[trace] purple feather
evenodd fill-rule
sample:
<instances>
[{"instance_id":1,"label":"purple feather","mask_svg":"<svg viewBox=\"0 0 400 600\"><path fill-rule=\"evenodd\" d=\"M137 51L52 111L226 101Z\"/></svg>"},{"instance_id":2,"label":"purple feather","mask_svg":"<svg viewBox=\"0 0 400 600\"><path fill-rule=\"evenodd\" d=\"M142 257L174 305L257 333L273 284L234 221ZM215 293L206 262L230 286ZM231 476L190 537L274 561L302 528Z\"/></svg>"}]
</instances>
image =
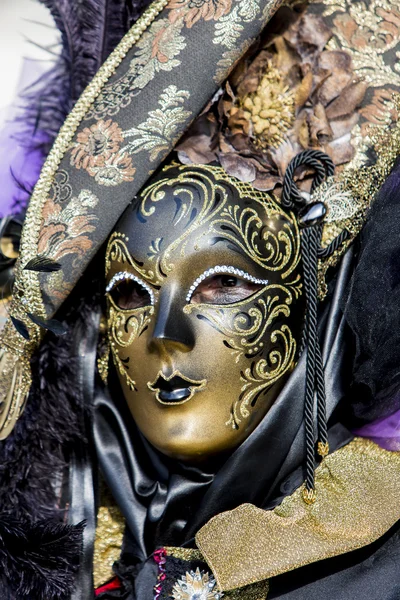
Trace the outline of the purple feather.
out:
<instances>
[{"instance_id":1,"label":"purple feather","mask_svg":"<svg viewBox=\"0 0 400 600\"><path fill-rule=\"evenodd\" d=\"M68 67L70 90L70 100L74 103L104 61L119 42L130 26L129 15L126 0L40 0L49 9L62 36L63 50L62 58Z\"/></svg>"},{"instance_id":2,"label":"purple feather","mask_svg":"<svg viewBox=\"0 0 400 600\"><path fill-rule=\"evenodd\" d=\"M366 425L358 429L353 431L355 435L368 438L387 450L396 451L400 451L400 410L389 416Z\"/></svg>"}]
</instances>

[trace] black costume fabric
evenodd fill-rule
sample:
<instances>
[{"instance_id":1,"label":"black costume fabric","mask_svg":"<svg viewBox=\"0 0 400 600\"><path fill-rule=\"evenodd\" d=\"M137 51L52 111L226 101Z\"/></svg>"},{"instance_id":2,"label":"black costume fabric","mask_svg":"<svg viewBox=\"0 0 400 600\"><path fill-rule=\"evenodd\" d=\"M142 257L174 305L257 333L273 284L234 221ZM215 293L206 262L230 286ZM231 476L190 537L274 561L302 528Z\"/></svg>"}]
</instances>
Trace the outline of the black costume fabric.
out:
<instances>
[{"instance_id":1,"label":"black costume fabric","mask_svg":"<svg viewBox=\"0 0 400 600\"><path fill-rule=\"evenodd\" d=\"M94 435L100 468L126 520L128 529L121 561L115 569L123 583L122 589L102 594L101 599L122 598L132 600L151 598L155 579L155 565L151 558L144 562L158 546L193 546L195 532L214 515L247 502L266 509L271 509L303 482L304 438L303 407L306 356L304 352L296 368L273 406L250 437L226 460L209 466L208 470L172 463L149 446L138 431L123 401L114 403L100 383L96 389L94 404ZM369 284L370 272L363 266L367 256L375 247L375 262L381 265L381 256L376 251L376 231L382 231L388 214L384 207L393 202L399 176L395 171L381 194L362 238L361 261L355 259L353 250L348 251L331 285L329 298L323 303L319 320L325 370L330 447L333 451L353 438L344 424L352 405L352 367L363 362L365 354L358 344L354 360L355 339L365 339L364 320L359 324L352 321L353 333L343 314L343 307L347 304L346 314L366 315L370 307L369 296L364 293ZM329 598L333 600L348 600L358 594L372 600L395 600L400 592L400 580L396 571L396 558L400 553L399 529L396 525L384 538L366 548L287 573L271 580L269 598L286 598L295 600ZM387 404L375 402L374 416L387 413ZM395 235L385 241L393 252L398 243ZM369 369L370 377L378 384L375 374L380 371ZM380 288L381 297L387 297L387 289ZM113 398L123 397L113 390ZM392 395L391 411L396 406ZM132 563L137 565L132 573Z\"/></svg>"},{"instance_id":2,"label":"black costume fabric","mask_svg":"<svg viewBox=\"0 0 400 600\"><path fill-rule=\"evenodd\" d=\"M93 600L92 551L97 505L97 463L127 521L127 529L122 556L115 569L123 588L102 594L100 599L151 600L158 569L150 554L158 547L166 545L193 547L196 531L216 514L248 501L269 510L303 483L304 438L303 409L306 353L302 355L296 369L268 414L250 437L230 456L202 469L171 462L154 450L138 432L115 381L110 383L111 394L95 376L96 348L101 304L102 264L93 264L58 316L69 327L67 339L48 335L36 356L34 368L35 379L26 411L11 437L0 447L0 502L5 520L16 516L24 531L18 542L29 534L45 544L50 521L54 526L50 535L64 535L66 543L55 547L59 561L52 561L27 585L20 573L27 567L12 556L8 566L10 531L0 535L1 593L7 600L33 599L50 600ZM330 294L320 308L319 324L324 357L330 444L332 452L353 438L348 428L392 413L399 409L398 311L398 200L399 171L393 173L372 211L361 241L361 250L348 251L330 285ZM397 570L400 547L397 525L377 542L360 550L287 573L271 580L269 598L350 600L357 596L374 600L397 600L400 596L400 585ZM86 520L81 568L72 593L77 560L69 560L72 548L76 559L81 549L81 520ZM67 515L72 526L57 529ZM56 579L65 558L64 580ZM41 534L34 528L41 524ZM40 554L35 546L32 554Z\"/></svg>"},{"instance_id":3,"label":"black costume fabric","mask_svg":"<svg viewBox=\"0 0 400 600\"><path fill-rule=\"evenodd\" d=\"M100 467L124 515L137 547L134 552L138 559L143 560L159 546L178 546L190 542L199 528L217 513L231 509L245 502L250 502L265 509L273 506L282 495L286 495L295 489L280 488L286 478L302 465L304 453L303 403L304 391L304 374L306 357L304 353L291 377L273 406L258 427L223 464L209 465L209 471L167 460L150 446L139 433L123 401L119 405L109 398L106 390L97 389L94 407L94 434ZM344 341L344 320L340 313L339 297L344 292L352 259L348 253L344 262L336 285L337 295L325 308L321 319L325 333L325 359L330 415L343 396L345 381L343 375L337 378L337 370L342 370L346 360L346 345ZM352 437L336 424L331 430L333 449ZM303 480L303 473L299 472L298 481L291 484L297 487ZM113 398L123 397L113 392ZM337 421L333 415L332 426Z\"/></svg>"},{"instance_id":4,"label":"black costume fabric","mask_svg":"<svg viewBox=\"0 0 400 600\"><path fill-rule=\"evenodd\" d=\"M303 404L306 355L304 354L274 405L260 424L244 443L226 460L209 466L208 470L170 462L149 446L138 431L124 403L112 401L102 385L98 384L94 401L94 436L100 468L124 515L128 528L121 560L116 566L116 572L122 582L122 588L101 594L100 599L122 598L128 600L151 599L156 576L156 566L150 554L157 548L163 546L181 546L194 547L194 535L212 516L247 502L266 509L272 508L303 483L304 439ZM285 598L295 600L328 598L334 600L347 600L360 593L372 600L394 600L399 595L400 581L396 571L396 558L400 553L399 531L396 525L385 537L365 548L290 572L270 580L269 598ZM325 368L330 445L332 452L353 438L342 422L343 406L351 403L352 364L354 353L354 338L343 315L342 307L346 300L351 279L359 276L358 266L354 269L353 251L349 251L343 260L339 271L331 285L330 297L322 306L319 322ZM368 247L369 239L364 235L364 245ZM123 398L113 390L113 398ZM379 203L387 202L383 195Z\"/></svg>"},{"instance_id":5,"label":"black costume fabric","mask_svg":"<svg viewBox=\"0 0 400 600\"><path fill-rule=\"evenodd\" d=\"M393 413L400 409L400 356L399 329L400 283L399 238L400 205L399 200L400 170L398 164L384 185L378 197L372 206L361 236L361 251L349 289L349 297L344 309L347 321L355 336L356 350L353 371L353 380L351 404L352 420L353 426L357 427Z\"/></svg>"},{"instance_id":6,"label":"black costume fabric","mask_svg":"<svg viewBox=\"0 0 400 600\"><path fill-rule=\"evenodd\" d=\"M228 458L204 470L170 462L150 447L137 430L120 394L113 388L113 401L99 379L94 380L98 319L102 301L99 293L88 299L88 292L102 287L99 262L88 276L85 286L78 287L65 309L63 321L70 326L70 344L51 335L41 348L38 359L43 375L34 387L31 398L40 398L40 406L31 401L30 410L37 411L37 419L21 420L13 437L2 445L2 472L14 486L11 496L15 508L23 514L32 507L38 506L38 518L60 515L52 486L37 486L27 473L31 468L32 451L43 447L43 442L49 438L50 448L45 457L35 457L35 467L54 472L69 461L71 493L70 521L77 524L86 516L88 527L85 540L84 558L73 600L90 600L93 595L91 563L96 504L96 462L89 452L93 426L93 439L100 468L128 524L122 556L115 569L125 587L103 594L99 598L152 599L157 568L150 554L162 545L193 546L194 533L214 515L248 501L268 510L302 483L304 448L303 409L305 353L273 407L250 437ZM325 596L334 600L349 600L360 589L368 590L370 600L393 600L398 597L398 577L395 572L399 546L398 531L395 527L379 541L363 549L277 577L270 584L270 598L289 598L295 600ZM345 425L348 411L351 406L352 367L354 359L354 336L343 315L344 303L349 311L356 289L354 285L349 297L348 290L352 280L361 281L361 268L351 249L343 259L340 269L331 282L329 298L322 305L319 321L325 368L330 443L333 450L348 442L352 437ZM65 456L61 463L56 450L60 447L50 440L65 430ZM382 193L377 203L377 214L385 216L386 194ZM368 233L373 230L373 218L362 239L361 255L369 243ZM13 600L27 596L11 592L3 581L3 593ZM28 446L16 443L21 435L28 442L30 454L20 452ZM68 598L69 594L56 595L52 589L49 598ZM82 374L70 385L72 372ZM375 415L387 408L377 404ZM66 428L56 425L59 419L68 424ZM388 186L399 177L394 172ZM51 378L48 373L49 368L55 369ZM393 251L398 240L392 238ZM7 489L3 484L0 489L6 494ZM26 479L17 478L26 472ZM11 505L4 499L3 506ZM357 353L354 361L361 360Z\"/></svg>"}]
</instances>

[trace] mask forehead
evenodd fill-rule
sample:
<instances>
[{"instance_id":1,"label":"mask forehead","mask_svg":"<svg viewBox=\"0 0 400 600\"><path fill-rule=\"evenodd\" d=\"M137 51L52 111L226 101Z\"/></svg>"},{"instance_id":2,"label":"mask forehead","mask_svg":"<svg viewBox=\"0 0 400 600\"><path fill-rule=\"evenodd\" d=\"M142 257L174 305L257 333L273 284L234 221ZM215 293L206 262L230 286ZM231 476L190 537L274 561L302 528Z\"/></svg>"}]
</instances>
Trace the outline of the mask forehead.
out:
<instances>
[{"instance_id":1,"label":"mask forehead","mask_svg":"<svg viewBox=\"0 0 400 600\"><path fill-rule=\"evenodd\" d=\"M296 269L300 259L297 224L293 216L284 212L274 200L264 193L258 192L248 185L228 178L222 169L215 167L174 167L164 170L161 176L147 188L116 226L116 233L124 236L128 251L143 276L155 285L161 285L164 279L173 272L178 263L190 259L191 269L215 262L220 264L232 259L244 267L252 265L256 272L267 271L273 280L287 280Z\"/></svg>"}]
</instances>

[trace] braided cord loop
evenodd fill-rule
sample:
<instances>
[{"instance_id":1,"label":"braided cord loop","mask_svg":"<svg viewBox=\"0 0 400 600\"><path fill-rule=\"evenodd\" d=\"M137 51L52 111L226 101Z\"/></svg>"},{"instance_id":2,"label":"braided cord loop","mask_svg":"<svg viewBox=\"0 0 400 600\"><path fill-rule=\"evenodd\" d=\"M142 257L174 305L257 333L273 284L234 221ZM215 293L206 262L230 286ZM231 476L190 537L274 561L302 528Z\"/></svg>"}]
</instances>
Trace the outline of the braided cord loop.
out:
<instances>
[{"instance_id":1,"label":"braided cord loop","mask_svg":"<svg viewBox=\"0 0 400 600\"><path fill-rule=\"evenodd\" d=\"M311 188L311 193L328 177L332 176L334 172L334 165L329 156L318 150L308 150L298 154L288 165L284 179L281 203L284 207L291 210L297 211L299 222L302 227L301 234L301 248L306 306L306 312L303 337L303 344L307 350L304 413L306 452L305 461L305 486L303 490L303 499L308 505L316 500L315 489L315 439L319 440L317 447L319 456L324 457L329 451L327 427L325 383L322 356L318 334L318 258L330 256L347 238L348 232L342 232L327 248L321 249L322 221L326 210L323 204L320 213L320 218L304 218L300 213L307 211L306 200L296 185L294 178L296 170L302 167L311 168L315 173ZM317 433L316 437L314 422L315 409L316 409Z\"/></svg>"},{"instance_id":2,"label":"braided cord loop","mask_svg":"<svg viewBox=\"0 0 400 600\"><path fill-rule=\"evenodd\" d=\"M315 174L311 189L311 193L328 177L333 175L334 171L334 165L330 157L321 151L317 150L306 150L295 156L289 164L286 170L283 184L282 197L281 201L283 206L289 209L293 209L297 207L304 206L305 200L295 183L294 179L295 171L300 167L308 167L314 170Z\"/></svg>"}]
</instances>

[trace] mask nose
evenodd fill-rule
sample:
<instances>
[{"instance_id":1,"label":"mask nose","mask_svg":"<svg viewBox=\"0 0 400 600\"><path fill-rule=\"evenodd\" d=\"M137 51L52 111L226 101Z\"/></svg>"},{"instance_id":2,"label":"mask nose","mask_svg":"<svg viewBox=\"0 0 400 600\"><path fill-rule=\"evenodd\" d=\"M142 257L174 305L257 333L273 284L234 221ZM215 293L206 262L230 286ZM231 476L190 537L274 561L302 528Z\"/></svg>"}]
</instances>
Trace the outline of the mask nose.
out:
<instances>
[{"instance_id":1,"label":"mask nose","mask_svg":"<svg viewBox=\"0 0 400 600\"><path fill-rule=\"evenodd\" d=\"M189 317L183 313L182 308L185 302L182 297L182 291L173 286L168 289L164 288L161 292L152 336L150 340L150 350L160 348L169 351L177 350L183 352L189 352L195 347L195 337L191 322Z\"/></svg>"}]
</instances>

